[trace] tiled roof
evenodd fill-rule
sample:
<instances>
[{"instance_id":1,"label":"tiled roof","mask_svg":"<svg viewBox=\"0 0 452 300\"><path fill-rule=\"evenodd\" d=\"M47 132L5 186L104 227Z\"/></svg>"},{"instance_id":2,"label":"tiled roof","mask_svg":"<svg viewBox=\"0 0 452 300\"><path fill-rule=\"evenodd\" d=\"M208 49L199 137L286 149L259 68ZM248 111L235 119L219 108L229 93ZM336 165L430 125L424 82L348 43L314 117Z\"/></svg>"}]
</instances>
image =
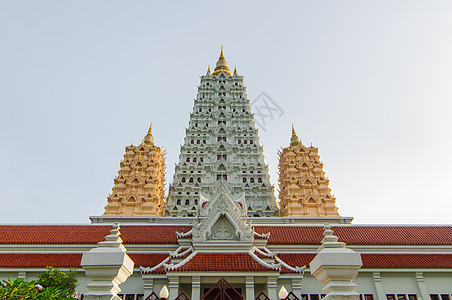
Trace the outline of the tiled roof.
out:
<instances>
[{"instance_id":1,"label":"tiled roof","mask_svg":"<svg viewBox=\"0 0 452 300\"><path fill-rule=\"evenodd\" d=\"M369 254L365 253L361 255L363 264L363 268L452 268L452 254ZM310 263L316 254L278 254L279 257L288 264L292 266L302 266L306 265L308 268Z\"/></svg>"},{"instance_id":2,"label":"tiled roof","mask_svg":"<svg viewBox=\"0 0 452 300\"><path fill-rule=\"evenodd\" d=\"M103 240L112 228L112 226L84 225L4 225L0 227L0 244L95 244ZM185 226L121 226L120 231L124 244L177 244L177 238L174 231L185 232L191 229L191 227Z\"/></svg>"},{"instance_id":3,"label":"tiled roof","mask_svg":"<svg viewBox=\"0 0 452 300\"><path fill-rule=\"evenodd\" d=\"M335 235L339 237L339 241L344 242L350 245L452 245L452 226L340 226L338 227L332 227ZM290 226L279 226L275 227L267 226L256 226L255 231L259 233L265 233L270 232L269 244L296 244L319 245L323 237L323 227L315 226L304 226L300 227Z\"/></svg>"},{"instance_id":4,"label":"tiled roof","mask_svg":"<svg viewBox=\"0 0 452 300\"><path fill-rule=\"evenodd\" d=\"M452 245L452 226L339 226L333 228L335 235L339 236L339 240L350 245ZM112 227L108 225L40 225L35 226L27 225L5 225L0 227L0 244L94 244L103 240ZM177 244L177 238L175 232L187 232L192 228L188 226L148 225L126 226L121 226L120 232L125 244ZM270 231L269 244L294 244L319 245L323 235L323 228L319 226L256 226L254 231L264 234Z\"/></svg>"},{"instance_id":5,"label":"tiled roof","mask_svg":"<svg viewBox=\"0 0 452 300\"><path fill-rule=\"evenodd\" d=\"M227 272L232 271L236 272L245 271L266 271L270 270L257 262L247 253L199 253L183 266L178 269L178 271L222 271ZM452 268L452 254L361 254L363 264L363 268ZM75 268L80 266L82 254L68 253L48 253L44 254L30 253L0 253L0 267L9 268L27 268L34 267L36 268L49 266L60 267L70 267ZM135 263L135 267L144 266L155 266L165 259L169 255L164 253L152 254L139 254L133 253L129 255ZM315 257L315 254L277 254L283 261L292 266L309 266L310 261ZM291 272L283 268L282 273Z\"/></svg>"},{"instance_id":6,"label":"tiled roof","mask_svg":"<svg viewBox=\"0 0 452 300\"><path fill-rule=\"evenodd\" d=\"M67 267L76 268L80 267L81 259L83 254L77 253L48 253L44 254L30 253L0 253L0 267L11 268L25 268L29 267L40 268L40 267L44 268L48 266L61 267Z\"/></svg>"},{"instance_id":7,"label":"tiled roof","mask_svg":"<svg viewBox=\"0 0 452 300\"><path fill-rule=\"evenodd\" d=\"M247 253L197 253L191 260L182 266L177 269L177 271L209 271L213 272L218 271L230 272L253 271L272 271L257 262Z\"/></svg>"},{"instance_id":8,"label":"tiled roof","mask_svg":"<svg viewBox=\"0 0 452 300\"><path fill-rule=\"evenodd\" d=\"M363 254L362 256L363 266L366 268L452 268L452 254Z\"/></svg>"}]
</instances>

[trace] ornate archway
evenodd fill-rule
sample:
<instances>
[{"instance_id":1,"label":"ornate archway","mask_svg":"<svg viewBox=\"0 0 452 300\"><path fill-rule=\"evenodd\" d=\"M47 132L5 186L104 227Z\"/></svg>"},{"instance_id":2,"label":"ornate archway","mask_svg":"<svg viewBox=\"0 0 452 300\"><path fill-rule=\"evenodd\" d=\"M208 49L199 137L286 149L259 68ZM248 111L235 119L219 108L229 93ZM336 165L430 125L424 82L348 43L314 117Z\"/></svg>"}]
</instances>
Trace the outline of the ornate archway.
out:
<instances>
[{"instance_id":1,"label":"ornate archway","mask_svg":"<svg viewBox=\"0 0 452 300\"><path fill-rule=\"evenodd\" d=\"M241 295L240 291L231 286L224 278L222 278L211 288L207 291L201 299L204 300L243 300L243 296Z\"/></svg>"}]
</instances>

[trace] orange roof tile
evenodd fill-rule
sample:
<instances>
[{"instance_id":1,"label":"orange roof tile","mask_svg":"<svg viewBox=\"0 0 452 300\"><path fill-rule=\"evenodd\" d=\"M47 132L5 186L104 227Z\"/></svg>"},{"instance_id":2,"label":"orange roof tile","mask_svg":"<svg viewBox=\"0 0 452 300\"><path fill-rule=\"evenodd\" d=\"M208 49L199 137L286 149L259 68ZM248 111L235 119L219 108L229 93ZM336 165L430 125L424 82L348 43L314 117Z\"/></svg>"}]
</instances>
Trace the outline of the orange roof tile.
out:
<instances>
[{"instance_id":1,"label":"orange roof tile","mask_svg":"<svg viewBox=\"0 0 452 300\"><path fill-rule=\"evenodd\" d=\"M199 253L183 266L176 271L222 271L226 272L255 271L266 271L270 270L257 262L247 253ZM363 268L452 268L452 254L361 254L363 264ZM79 268L81 262L82 254L78 253L47 253L43 254L33 253L0 253L0 267L7 268L28 268L32 267L37 268L49 266ZM129 255L135 263L135 267L143 266L144 267L157 265L169 255L162 253L152 254L148 253L144 254L139 254L133 253ZM292 266L309 266L310 261L314 258L316 254L277 254L283 261ZM292 272L283 268L282 273ZM162 268L159 273L163 272Z\"/></svg>"},{"instance_id":2,"label":"orange roof tile","mask_svg":"<svg viewBox=\"0 0 452 300\"><path fill-rule=\"evenodd\" d=\"M351 245L452 245L452 226L339 226L332 228L341 241ZM108 225L2 225L0 229L0 244L93 244L102 241L112 227ZM120 230L122 238L125 244L177 244L177 238L175 232L186 232L190 230L190 226L144 225L129 226L123 225ZM292 244L319 245L323 235L323 228L319 226L256 226L254 231L265 234L270 231L269 244Z\"/></svg>"},{"instance_id":3,"label":"orange roof tile","mask_svg":"<svg viewBox=\"0 0 452 300\"><path fill-rule=\"evenodd\" d=\"M113 226L85 225L2 225L0 228L0 244L95 244L103 240L109 233ZM125 244L177 244L177 238L174 231L184 232L190 230L192 227L184 226L121 226L120 230L122 238Z\"/></svg>"},{"instance_id":4,"label":"orange roof tile","mask_svg":"<svg viewBox=\"0 0 452 300\"><path fill-rule=\"evenodd\" d=\"M218 271L230 272L251 271L272 271L257 262L247 253L197 253L191 260L182 266L175 271L209 271L213 272Z\"/></svg>"},{"instance_id":5,"label":"orange roof tile","mask_svg":"<svg viewBox=\"0 0 452 300\"><path fill-rule=\"evenodd\" d=\"M339 226L337 227L332 227L335 235L339 237L339 241L344 242L350 245L452 245L452 226ZM269 244L298 244L319 245L323 237L323 227L317 226L304 226L300 227L290 226L279 226L275 227L265 226L256 226L255 231L259 233L265 233L270 232Z\"/></svg>"}]
</instances>

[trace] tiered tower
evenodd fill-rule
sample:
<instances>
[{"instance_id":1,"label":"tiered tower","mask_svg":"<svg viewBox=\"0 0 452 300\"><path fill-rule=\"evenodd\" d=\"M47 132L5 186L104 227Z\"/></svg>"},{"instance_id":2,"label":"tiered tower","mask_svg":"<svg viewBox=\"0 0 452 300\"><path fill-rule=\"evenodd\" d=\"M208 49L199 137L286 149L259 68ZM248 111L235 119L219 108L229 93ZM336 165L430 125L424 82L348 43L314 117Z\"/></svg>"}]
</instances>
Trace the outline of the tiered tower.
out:
<instances>
[{"instance_id":1,"label":"tiered tower","mask_svg":"<svg viewBox=\"0 0 452 300\"><path fill-rule=\"evenodd\" d=\"M140 145L136 146L131 145L125 148L126 153L123 160L120 164L120 169L117 176L114 181L115 185L107 199L108 203L105 209L104 216L161 216L164 212L165 158L164 160L165 152L159 147L154 145L151 128L150 126L147 134Z\"/></svg>"},{"instance_id":2,"label":"tiered tower","mask_svg":"<svg viewBox=\"0 0 452 300\"><path fill-rule=\"evenodd\" d=\"M329 181L325 176L318 152L318 148L312 146L308 147L304 146L297 135L292 125L292 136L290 146L282 149L279 153L279 185L280 191L279 195L280 203L280 211L282 216L311 216L315 217L334 216L339 216L335 202L335 198L331 195L331 191L329 187Z\"/></svg>"},{"instance_id":3,"label":"tiered tower","mask_svg":"<svg viewBox=\"0 0 452 300\"><path fill-rule=\"evenodd\" d=\"M194 106L179 157L179 162L176 166L173 181L170 185L166 209L166 216L197 216L200 203L200 196L211 199L214 195L214 183L219 180L224 180L236 199L245 194L245 200L248 207L248 216L273 216L279 214L274 194L274 188L269 182L268 167L264 162L263 148L259 144L258 136L242 76L238 75L236 69L231 73L222 50L214 71L212 74L209 67L206 75L202 76Z\"/></svg>"}]
</instances>

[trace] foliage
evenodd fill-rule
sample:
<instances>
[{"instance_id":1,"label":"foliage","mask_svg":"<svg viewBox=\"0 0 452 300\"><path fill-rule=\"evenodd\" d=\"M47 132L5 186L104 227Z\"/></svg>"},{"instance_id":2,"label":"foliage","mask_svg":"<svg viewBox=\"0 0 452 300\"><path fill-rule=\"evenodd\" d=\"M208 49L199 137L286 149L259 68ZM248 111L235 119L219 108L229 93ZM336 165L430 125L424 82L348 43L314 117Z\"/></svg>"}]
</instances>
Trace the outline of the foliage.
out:
<instances>
[{"instance_id":1,"label":"foliage","mask_svg":"<svg viewBox=\"0 0 452 300\"><path fill-rule=\"evenodd\" d=\"M74 293L77 285L77 279L75 270L70 270L66 276L63 272L56 268L51 267L47 267L47 271L43 272L39 277L38 284L42 285L42 287L54 287L60 289L66 290L70 293Z\"/></svg>"},{"instance_id":2,"label":"foliage","mask_svg":"<svg viewBox=\"0 0 452 300\"><path fill-rule=\"evenodd\" d=\"M48 266L48 270L40 275L39 280L35 281L25 281L21 277L14 280L11 278L0 283L0 300L20 300L24 299L35 300L59 300L72 299L70 300L78 299L78 295L74 291L77 284L77 279L75 275L75 271L70 271L67 275L57 269L49 268Z\"/></svg>"}]
</instances>

